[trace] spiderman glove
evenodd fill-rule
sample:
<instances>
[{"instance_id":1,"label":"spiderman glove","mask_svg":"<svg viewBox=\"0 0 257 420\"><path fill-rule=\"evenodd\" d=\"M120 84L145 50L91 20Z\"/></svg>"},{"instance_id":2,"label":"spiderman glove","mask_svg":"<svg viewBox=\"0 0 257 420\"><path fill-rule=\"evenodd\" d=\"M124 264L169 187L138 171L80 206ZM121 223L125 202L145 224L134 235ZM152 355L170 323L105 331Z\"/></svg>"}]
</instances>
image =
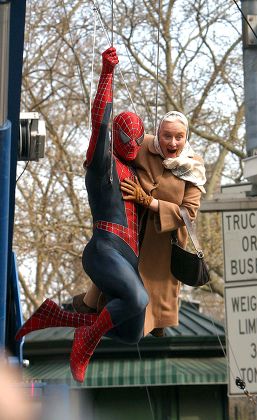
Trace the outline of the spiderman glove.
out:
<instances>
[{"instance_id":1,"label":"spiderman glove","mask_svg":"<svg viewBox=\"0 0 257 420\"><path fill-rule=\"evenodd\" d=\"M103 71L107 73L112 73L115 67L119 62L115 47L111 47L102 53Z\"/></svg>"}]
</instances>

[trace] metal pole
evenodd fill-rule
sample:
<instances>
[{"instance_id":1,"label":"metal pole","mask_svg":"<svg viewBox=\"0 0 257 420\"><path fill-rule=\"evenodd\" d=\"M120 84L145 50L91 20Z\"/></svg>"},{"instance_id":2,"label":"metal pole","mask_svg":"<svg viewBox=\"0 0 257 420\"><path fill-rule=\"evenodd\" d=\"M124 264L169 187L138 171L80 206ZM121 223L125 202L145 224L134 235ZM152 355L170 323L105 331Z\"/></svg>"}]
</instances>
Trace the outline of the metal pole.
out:
<instances>
[{"instance_id":1,"label":"metal pole","mask_svg":"<svg viewBox=\"0 0 257 420\"><path fill-rule=\"evenodd\" d=\"M252 31L243 18L242 17L243 41L243 56L244 78L245 100L246 137L246 145L248 156L257 155L257 40ZM249 23L257 34L257 0L242 0L241 2L244 15Z\"/></svg>"},{"instance_id":2,"label":"metal pole","mask_svg":"<svg viewBox=\"0 0 257 420\"><path fill-rule=\"evenodd\" d=\"M10 3L2 2L0 0L0 128L4 125L7 119L8 99L8 84L9 62L9 43L10 21Z\"/></svg>"},{"instance_id":3,"label":"metal pole","mask_svg":"<svg viewBox=\"0 0 257 420\"><path fill-rule=\"evenodd\" d=\"M8 104L7 95L8 91L9 51L9 36L10 14L10 3L5 2L0 2L0 348L4 349L6 340L6 305L7 283L8 261L8 241L9 219L10 176L11 144L11 124L7 119L7 108Z\"/></svg>"}]
</instances>

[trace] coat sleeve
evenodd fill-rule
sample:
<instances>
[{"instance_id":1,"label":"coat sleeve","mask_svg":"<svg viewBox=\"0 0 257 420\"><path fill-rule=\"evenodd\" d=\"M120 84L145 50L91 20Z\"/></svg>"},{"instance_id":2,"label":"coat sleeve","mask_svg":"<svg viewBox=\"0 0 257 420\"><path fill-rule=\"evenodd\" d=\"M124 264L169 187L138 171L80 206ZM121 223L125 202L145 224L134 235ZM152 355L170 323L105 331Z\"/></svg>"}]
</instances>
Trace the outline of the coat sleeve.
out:
<instances>
[{"instance_id":1,"label":"coat sleeve","mask_svg":"<svg viewBox=\"0 0 257 420\"><path fill-rule=\"evenodd\" d=\"M179 206L176 204L167 201L159 200L159 212L154 214L154 220L156 231L160 233L175 230L185 225L180 215ZM181 205L182 206L188 209L189 215L192 220L196 218L197 211L200 205L201 192L200 189L189 182L186 182L184 196Z\"/></svg>"}]
</instances>

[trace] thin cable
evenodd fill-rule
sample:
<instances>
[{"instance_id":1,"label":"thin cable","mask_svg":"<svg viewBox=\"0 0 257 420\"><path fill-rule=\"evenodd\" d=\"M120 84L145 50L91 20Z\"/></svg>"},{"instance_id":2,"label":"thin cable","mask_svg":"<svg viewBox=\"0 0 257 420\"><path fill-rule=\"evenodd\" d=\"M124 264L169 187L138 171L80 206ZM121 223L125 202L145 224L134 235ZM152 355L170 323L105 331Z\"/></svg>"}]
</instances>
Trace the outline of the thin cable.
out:
<instances>
[{"instance_id":1,"label":"thin cable","mask_svg":"<svg viewBox=\"0 0 257 420\"><path fill-rule=\"evenodd\" d=\"M235 1L237 0L233 0L234 3L240 12L243 18L247 24L250 28L256 39L257 39L257 35L253 28L247 19L247 18L242 10L239 6L237 2Z\"/></svg>"},{"instance_id":2,"label":"thin cable","mask_svg":"<svg viewBox=\"0 0 257 420\"><path fill-rule=\"evenodd\" d=\"M231 372L234 380L235 378L235 376L230 367L230 365L228 357L225 351L224 347L222 343L215 324L212 314L207 315L210 317L211 321L215 331L215 333L219 342L219 344L221 348L225 359L226 359L226 363L228 368ZM202 294L202 298L205 304L205 306L207 306L206 302L203 295ZM193 304L188 300L186 301L194 308ZM225 336L227 339L226 331L225 327L224 326ZM209 287L212 294L213 294L213 292L209 284L208 285Z\"/></svg>"},{"instance_id":3,"label":"thin cable","mask_svg":"<svg viewBox=\"0 0 257 420\"><path fill-rule=\"evenodd\" d=\"M94 14L94 23L93 42L92 60L91 73L91 79L90 92L89 111L89 117L88 130L89 136L90 138L91 128L91 119L92 105L93 87L94 66L95 56L95 52L96 34L96 29L97 13L95 8L93 8Z\"/></svg>"},{"instance_id":4,"label":"thin cable","mask_svg":"<svg viewBox=\"0 0 257 420\"><path fill-rule=\"evenodd\" d=\"M158 111L158 101L159 81L159 67L160 39L160 33L161 13L161 0L159 0L158 3L158 23L157 42L157 48L156 67L156 87L155 106L155 115L154 128L153 126L155 136L157 136L157 123L158 115L157 117ZM161 307L159 304L158 313L158 315L161 319Z\"/></svg>"},{"instance_id":5,"label":"thin cable","mask_svg":"<svg viewBox=\"0 0 257 420\"><path fill-rule=\"evenodd\" d=\"M236 385L238 387L237 379L239 379L239 382L243 383L245 387L241 387L241 388L251 403L256 404L256 397L252 395L247 391L245 383L242 379L241 376L241 372L236 358L232 347L228 338L228 335L226 327L224 326L225 335L228 346L231 352L239 375L239 377L235 377L234 373L232 369L227 355L222 344L217 332L217 329L214 323L213 317L211 315L210 319L211 318L212 323L215 328L216 334L218 338L221 347L224 355L226 359L228 370L231 374ZM209 283L208 282L208 286L212 295L214 295L214 294L211 287ZM205 300L203 295L203 299L206 306L206 304Z\"/></svg>"},{"instance_id":6,"label":"thin cable","mask_svg":"<svg viewBox=\"0 0 257 420\"><path fill-rule=\"evenodd\" d=\"M144 373L143 377L146 390L147 395L150 408L152 419L155 420L153 407L151 401L150 395L149 388L147 381L145 379L145 375ZM137 344L137 348L140 362L142 363L141 353L140 352L138 342Z\"/></svg>"},{"instance_id":7,"label":"thin cable","mask_svg":"<svg viewBox=\"0 0 257 420\"><path fill-rule=\"evenodd\" d=\"M99 21L101 25L103 31L109 44L110 47L112 45L111 40L107 31L102 21L101 15L100 14L100 10L99 6L97 6L95 1L93 0L92 1L92 2L96 10Z\"/></svg>"},{"instance_id":8,"label":"thin cable","mask_svg":"<svg viewBox=\"0 0 257 420\"><path fill-rule=\"evenodd\" d=\"M120 65L118 63L118 70L120 74L122 81L126 89L131 102L133 108L135 113L137 114L137 111L131 95L126 82L125 81Z\"/></svg>"},{"instance_id":9,"label":"thin cable","mask_svg":"<svg viewBox=\"0 0 257 420\"><path fill-rule=\"evenodd\" d=\"M16 185L17 183L22 176L26 170L28 166L29 162L30 161L27 161L24 168L21 173L16 180Z\"/></svg>"},{"instance_id":10,"label":"thin cable","mask_svg":"<svg viewBox=\"0 0 257 420\"><path fill-rule=\"evenodd\" d=\"M216 325L213 318L212 314L209 314L214 329L225 359L228 371L230 372L236 384L237 384L237 378L233 370L232 370L230 362L220 338L219 334L218 333ZM239 374L239 379L243 382L241 379L241 372L231 345L229 341L227 331L225 327L224 325L224 327L225 335L227 343L232 353L233 359L234 357L235 364ZM252 403L256 404L256 397L255 397L248 392L246 388L241 388L245 394ZM209 283L206 285L210 288L210 292L214 297L214 294L211 287ZM202 298L205 304L206 307L208 305L207 304L205 300L204 295L202 295ZM187 301L193 308L193 304L188 300Z\"/></svg>"},{"instance_id":11,"label":"thin cable","mask_svg":"<svg viewBox=\"0 0 257 420\"><path fill-rule=\"evenodd\" d=\"M158 3L158 27L157 46L157 51L156 70L156 89L155 108L155 121L154 132L156 136L157 134L157 121L158 105L158 101L159 81L159 65L160 45L160 32L161 12L161 0L159 0Z\"/></svg>"},{"instance_id":12,"label":"thin cable","mask_svg":"<svg viewBox=\"0 0 257 420\"><path fill-rule=\"evenodd\" d=\"M114 132L113 128L114 110L114 83L115 69L113 69L112 88L111 86L112 92L112 101L111 120L111 152L110 171L110 181L112 184L113 180L113 173L114 147ZM114 26L114 5L113 0L111 2L111 44L113 48L113 42L114 36L113 32Z\"/></svg>"},{"instance_id":13,"label":"thin cable","mask_svg":"<svg viewBox=\"0 0 257 420\"><path fill-rule=\"evenodd\" d=\"M95 1L93 0L91 0L97 12L97 16L99 20L101 26L109 45L111 46L112 44L112 42L106 29L104 25L101 17L100 10L99 6L97 6ZM117 67L119 72L122 79L122 81L126 89L130 100L135 113L137 114L135 105L133 101L129 90L126 82L125 81L121 68L120 64L119 63Z\"/></svg>"},{"instance_id":14,"label":"thin cable","mask_svg":"<svg viewBox=\"0 0 257 420\"><path fill-rule=\"evenodd\" d=\"M111 44L113 48L114 34L114 5L113 0L111 2Z\"/></svg>"},{"instance_id":15,"label":"thin cable","mask_svg":"<svg viewBox=\"0 0 257 420\"><path fill-rule=\"evenodd\" d=\"M230 365L229 360L223 345L221 341L218 333L217 328L215 324L214 319L212 315L209 315L213 326L215 330L215 333L217 337L221 348L224 356L225 357L228 368L231 372L234 380L235 380L235 376L234 373L230 367ZM211 295L215 295L214 294L209 283L207 283L208 288L209 287L211 294ZM226 340L227 338L227 332L225 326L224 327L225 334ZM202 297L205 304L206 307L207 305L203 294Z\"/></svg>"}]
</instances>

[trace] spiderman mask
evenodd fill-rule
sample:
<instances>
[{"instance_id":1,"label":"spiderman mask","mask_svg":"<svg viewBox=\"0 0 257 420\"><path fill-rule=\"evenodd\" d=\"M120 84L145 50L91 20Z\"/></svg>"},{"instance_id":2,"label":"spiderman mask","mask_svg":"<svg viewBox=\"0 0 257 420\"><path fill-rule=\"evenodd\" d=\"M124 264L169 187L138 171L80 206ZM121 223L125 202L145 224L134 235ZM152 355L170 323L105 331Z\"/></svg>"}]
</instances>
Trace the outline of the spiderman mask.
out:
<instances>
[{"instance_id":1,"label":"spiderman mask","mask_svg":"<svg viewBox=\"0 0 257 420\"><path fill-rule=\"evenodd\" d=\"M134 113L130 112L122 112L114 118L113 123L113 133L114 151L117 156L122 159L126 161L131 161L135 159L139 150L140 146L143 141L144 135L144 128L143 123L139 116Z\"/></svg>"}]
</instances>

